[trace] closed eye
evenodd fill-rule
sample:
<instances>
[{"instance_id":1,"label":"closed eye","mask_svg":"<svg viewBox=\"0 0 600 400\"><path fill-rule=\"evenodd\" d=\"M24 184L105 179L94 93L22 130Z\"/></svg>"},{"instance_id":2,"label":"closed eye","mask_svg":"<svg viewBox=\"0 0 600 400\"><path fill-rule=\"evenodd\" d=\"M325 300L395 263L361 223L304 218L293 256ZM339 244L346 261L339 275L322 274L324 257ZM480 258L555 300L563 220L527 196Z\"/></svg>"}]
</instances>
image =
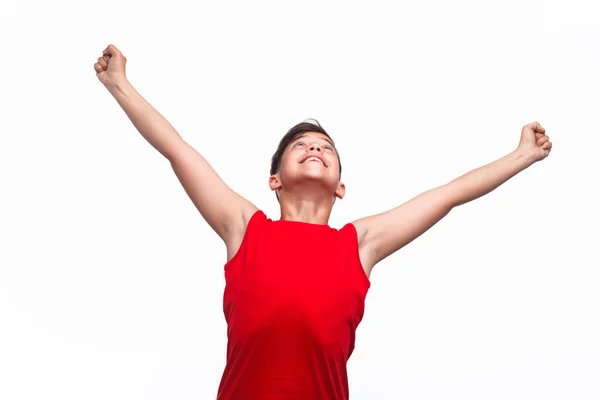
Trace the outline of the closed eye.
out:
<instances>
[{"instance_id":1,"label":"closed eye","mask_svg":"<svg viewBox=\"0 0 600 400\"><path fill-rule=\"evenodd\" d=\"M332 151L333 151L333 148L331 146L327 145L325 145L324 148L329 150ZM296 146L300 145L304 146L306 144L302 142L297 142L293 145Z\"/></svg>"}]
</instances>

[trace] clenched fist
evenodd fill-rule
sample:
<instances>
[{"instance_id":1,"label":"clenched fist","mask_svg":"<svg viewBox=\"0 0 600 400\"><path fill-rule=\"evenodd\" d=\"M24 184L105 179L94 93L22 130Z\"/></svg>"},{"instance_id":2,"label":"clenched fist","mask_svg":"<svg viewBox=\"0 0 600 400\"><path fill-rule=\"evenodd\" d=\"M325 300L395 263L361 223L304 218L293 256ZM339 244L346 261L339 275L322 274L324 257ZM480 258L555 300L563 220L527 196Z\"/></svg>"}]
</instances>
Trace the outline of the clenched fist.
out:
<instances>
[{"instance_id":1,"label":"clenched fist","mask_svg":"<svg viewBox=\"0 0 600 400\"><path fill-rule=\"evenodd\" d=\"M538 162L548 157L552 148L552 143L546 133L546 131L537 121L523 126L520 141L518 149L522 150L525 153L531 155L533 162Z\"/></svg>"},{"instance_id":2,"label":"clenched fist","mask_svg":"<svg viewBox=\"0 0 600 400\"><path fill-rule=\"evenodd\" d=\"M118 83L126 81L125 67L126 65L126 58L116 47L111 44L103 51L103 56L98 58L98 59L94 66L98 79L108 88L116 86Z\"/></svg>"}]
</instances>

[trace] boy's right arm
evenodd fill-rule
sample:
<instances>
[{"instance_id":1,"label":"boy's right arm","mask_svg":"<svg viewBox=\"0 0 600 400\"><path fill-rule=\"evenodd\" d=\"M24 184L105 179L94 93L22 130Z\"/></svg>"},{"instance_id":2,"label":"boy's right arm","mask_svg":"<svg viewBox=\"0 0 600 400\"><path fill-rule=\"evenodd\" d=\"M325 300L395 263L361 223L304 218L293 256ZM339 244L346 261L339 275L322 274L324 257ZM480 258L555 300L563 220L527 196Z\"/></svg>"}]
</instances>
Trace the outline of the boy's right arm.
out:
<instances>
[{"instance_id":1,"label":"boy's right arm","mask_svg":"<svg viewBox=\"0 0 600 400\"><path fill-rule=\"evenodd\" d=\"M173 150L169 160L176 175L188 195L196 207L207 222L223 240L226 244L228 249L228 261L241 243L248 221L258 208L227 186L203 156L185 141L181 140L173 146Z\"/></svg>"},{"instance_id":2,"label":"boy's right arm","mask_svg":"<svg viewBox=\"0 0 600 400\"><path fill-rule=\"evenodd\" d=\"M233 255L241 242L249 219L258 208L227 186L201 154L185 142L169 122L138 93L125 77L125 58L114 46L109 45L94 67L100 80L115 98L142 136L158 151L169 160L176 175L190 198L205 220L225 242L228 248L228 260Z\"/></svg>"}]
</instances>

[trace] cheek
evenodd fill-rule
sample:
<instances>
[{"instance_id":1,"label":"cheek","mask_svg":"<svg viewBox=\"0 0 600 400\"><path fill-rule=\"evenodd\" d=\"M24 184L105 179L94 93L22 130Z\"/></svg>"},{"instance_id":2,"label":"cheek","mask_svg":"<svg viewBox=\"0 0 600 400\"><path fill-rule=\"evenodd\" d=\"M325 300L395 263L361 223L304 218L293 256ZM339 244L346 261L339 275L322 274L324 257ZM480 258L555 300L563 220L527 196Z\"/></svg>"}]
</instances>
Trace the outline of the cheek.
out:
<instances>
[{"instance_id":1,"label":"cheek","mask_svg":"<svg viewBox=\"0 0 600 400\"><path fill-rule=\"evenodd\" d=\"M296 163L293 157L284 157L282 160L280 167L280 173L281 175L285 175L287 174L295 168L296 168Z\"/></svg>"}]
</instances>

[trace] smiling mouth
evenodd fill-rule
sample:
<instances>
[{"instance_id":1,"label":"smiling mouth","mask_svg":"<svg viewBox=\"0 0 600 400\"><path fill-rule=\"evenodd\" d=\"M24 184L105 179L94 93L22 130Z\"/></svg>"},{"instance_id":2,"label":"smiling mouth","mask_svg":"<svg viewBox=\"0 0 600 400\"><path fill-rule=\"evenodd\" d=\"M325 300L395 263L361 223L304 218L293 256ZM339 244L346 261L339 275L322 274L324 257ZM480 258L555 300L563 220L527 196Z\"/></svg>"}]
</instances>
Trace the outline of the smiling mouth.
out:
<instances>
[{"instance_id":1,"label":"smiling mouth","mask_svg":"<svg viewBox=\"0 0 600 400\"><path fill-rule=\"evenodd\" d=\"M319 163L324 166L325 166L324 162L323 162L319 159L315 157L309 157L300 164L302 164L310 162L315 162Z\"/></svg>"}]
</instances>

